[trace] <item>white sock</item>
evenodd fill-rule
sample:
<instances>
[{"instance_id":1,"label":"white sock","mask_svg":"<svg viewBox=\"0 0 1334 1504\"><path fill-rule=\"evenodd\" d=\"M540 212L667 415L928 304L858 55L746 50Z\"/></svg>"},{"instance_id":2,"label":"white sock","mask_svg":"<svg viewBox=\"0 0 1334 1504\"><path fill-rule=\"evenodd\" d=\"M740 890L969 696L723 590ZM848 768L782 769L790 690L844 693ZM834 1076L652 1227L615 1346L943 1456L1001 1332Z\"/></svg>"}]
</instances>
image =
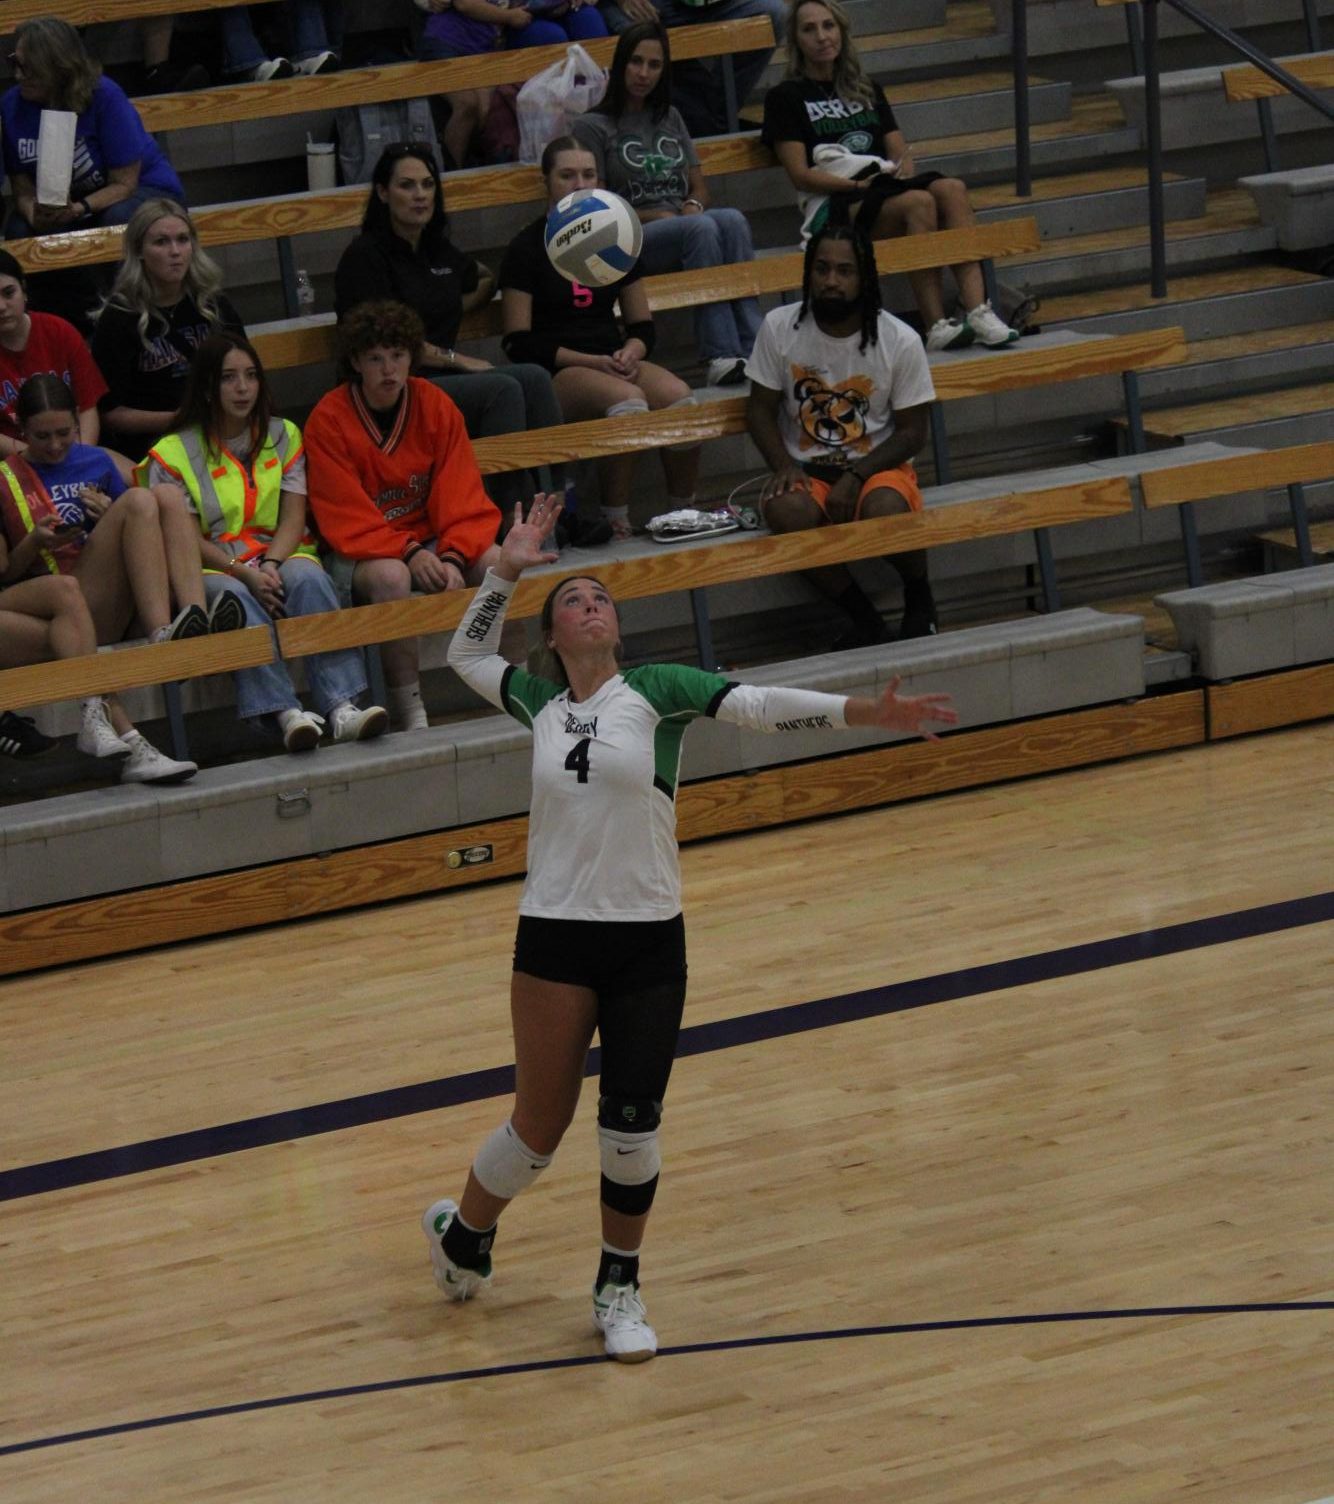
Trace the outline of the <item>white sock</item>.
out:
<instances>
[{"instance_id":1,"label":"white sock","mask_svg":"<svg viewBox=\"0 0 1334 1504\"><path fill-rule=\"evenodd\" d=\"M647 402L642 398L633 398L612 404L605 412L606 417L611 418L636 413L647 413L649 410Z\"/></svg>"},{"instance_id":2,"label":"white sock","mask_svg":"<svg viewBox=\"0 0 1334 1504\"><path fill-rule=\"evenodd\" d=\"M600 509L602 517L610 522L615 523L619 522L628 525L629 521L629 506L610 506L603 504Z\"/></svg>"}]
</instances>

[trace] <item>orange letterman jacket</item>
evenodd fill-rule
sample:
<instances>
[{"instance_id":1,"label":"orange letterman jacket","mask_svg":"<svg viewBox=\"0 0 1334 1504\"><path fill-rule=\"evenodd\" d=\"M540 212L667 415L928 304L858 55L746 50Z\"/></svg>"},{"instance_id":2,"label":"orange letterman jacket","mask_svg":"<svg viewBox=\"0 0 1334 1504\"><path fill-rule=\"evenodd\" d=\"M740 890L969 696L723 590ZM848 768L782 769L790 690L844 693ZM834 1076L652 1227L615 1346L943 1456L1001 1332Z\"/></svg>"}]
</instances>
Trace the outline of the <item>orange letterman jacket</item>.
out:
<instances>
[{"instance_id":1,"label":"orange letterman jacket","mask_svg":"<svg viewBox=\"0 0 1334 1504\"><path fill-rule=\"evenodd\" d=\"M439 557L466 571L496 539L500 512L485 492L460 411L441 390L425 379L411 377L393 427L386 436L363 400L357 383L347 383L326 394L312 411L304 430L310 503L323 538L333 550L351 559L408 558L422 545L435 538Z\"/></svg>"}]
</instances>

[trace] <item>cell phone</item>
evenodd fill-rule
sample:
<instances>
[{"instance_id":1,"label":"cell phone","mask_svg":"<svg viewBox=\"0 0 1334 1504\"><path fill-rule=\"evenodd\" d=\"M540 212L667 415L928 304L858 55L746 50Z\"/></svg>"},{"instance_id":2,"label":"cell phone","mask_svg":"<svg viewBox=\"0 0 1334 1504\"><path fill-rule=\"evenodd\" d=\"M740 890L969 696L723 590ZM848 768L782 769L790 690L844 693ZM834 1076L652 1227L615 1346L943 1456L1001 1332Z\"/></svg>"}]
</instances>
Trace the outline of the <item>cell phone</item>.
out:
<instances>
[{"instance_id":1,"label":"cell phone","mask_svg":"<svg viewBox=\"0 0 1334 1504\"><path fill-rule=\"evenodd\" d=\"M56 540L66 541L78 536L84 532L82 525L72 522L63 522L51 528Z\"/></svg>"}]
</instances>

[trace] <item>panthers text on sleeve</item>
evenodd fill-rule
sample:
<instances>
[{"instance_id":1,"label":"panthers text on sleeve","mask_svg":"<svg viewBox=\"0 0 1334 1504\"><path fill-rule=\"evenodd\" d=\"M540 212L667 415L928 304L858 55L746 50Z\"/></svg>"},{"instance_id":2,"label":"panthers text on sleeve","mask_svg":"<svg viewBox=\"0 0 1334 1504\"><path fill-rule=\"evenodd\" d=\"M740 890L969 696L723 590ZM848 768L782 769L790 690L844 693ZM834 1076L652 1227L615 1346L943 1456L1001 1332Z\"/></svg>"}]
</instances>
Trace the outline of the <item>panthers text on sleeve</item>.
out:
<instances>
[{"instance_id":1,"label":"panthers text on sleeve","mask_svg":"<svg viewBox=\"0 0 1334 1504\"><path fill-rule=\"evenodd\" d=\"M844 726L845 697L800 690L767 689L736 684L721 676L678 665L647 665L617 674L586 700L572 701L569 690L506 663L493 651L513 586L490 572L455 634L448 661L475 690L533 731L534 747L526 881L518 912L522 915L583 920L655 921L674 917L682 908L675 826L675 799L683 735L694 718L708 716L757 730Z\"/></svg>"}]
</instances>

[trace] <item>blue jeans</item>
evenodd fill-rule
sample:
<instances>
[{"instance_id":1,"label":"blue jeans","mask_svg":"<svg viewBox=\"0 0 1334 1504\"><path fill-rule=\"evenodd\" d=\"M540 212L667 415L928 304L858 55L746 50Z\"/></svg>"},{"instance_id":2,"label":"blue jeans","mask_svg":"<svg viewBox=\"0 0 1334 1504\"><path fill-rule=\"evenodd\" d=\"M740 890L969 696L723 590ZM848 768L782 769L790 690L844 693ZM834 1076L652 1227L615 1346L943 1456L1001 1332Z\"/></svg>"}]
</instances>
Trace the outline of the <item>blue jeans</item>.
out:
<instances>
[{"instance_id":1,"label":"blue jeans","mask_svg":"<svg viewBox=\"0 0 1334 1504\"><path fill-rule=\"evenodd\" d=\"M302 61L326 51L338 52L341 48L343 28L343 0L283 0L283 11L290 41L290 56L292 61ZM223 9L219 14L223 51L223 72L228 75L251 72L268 58L254 31L247 6L238 5Z\"/></svg>"},{"instance_id":2,"label":"blue jeans","mask_svg":"<svg viewBox=\"0 0 1334 1504\"><path fill-rule=\"evenodd\" d=\"M326 717L335 706L356 699L367 687L362 654L355 648L308 655L304 660L316 712ZM270 664L234 672L239 717L256 719L300 706L286 665L278 658ZM285 615L293 617L337 610L340 606L333 584L318 562L305 558L291 558L279 567L285 594ZM273 626L270 617L250 590L227 577L211 573L205 575L205 595L210 604L226 590L236 595L245 610L246 626Z\"/></svg>"},{"instance_id":3,"label":"blue jeans","mask_svg":"<svg viewBox=\"0 0 1334 1504\"><path fill-rule=\"evenodd\" d=\"M704 6L689 6L678 0L653 0L662 22L667 28L704 22L717 22L768 14L772 21L775 36L780 42L785 34L786 0L718 0ZM743 104L758 83L768 64L772 48L736 55L733 60L738 105Z\"/></svg>"},{"instance_id":4,"label":"blue jeans","mask_svg":"<svg viewBox=\"0 0 1334 1504\"><path fill-rule=\"evenodd\" d=\"M595 5L587 4L556 19L539 16L521 31L506 30L506 48L517 48L547 45L561 45L604 37L609 31Z\"/></svg>"},{"instance_id":5,"label":"blue jeans","mask_svg":"<svg viewBox=\"0 0 1334 1504\"><path fill-rule=\"evenodd\" d=\"M755 259L748 222L740 211L730 208L710 208L706 212L653 220L643 226L644 236L640 261L643 271L650 274L723 265ZM763 318L755 298L740 298L728 302L697 305L694 326L701 356L707 360L750 355Z\"/></svg>"}]
</instances>

